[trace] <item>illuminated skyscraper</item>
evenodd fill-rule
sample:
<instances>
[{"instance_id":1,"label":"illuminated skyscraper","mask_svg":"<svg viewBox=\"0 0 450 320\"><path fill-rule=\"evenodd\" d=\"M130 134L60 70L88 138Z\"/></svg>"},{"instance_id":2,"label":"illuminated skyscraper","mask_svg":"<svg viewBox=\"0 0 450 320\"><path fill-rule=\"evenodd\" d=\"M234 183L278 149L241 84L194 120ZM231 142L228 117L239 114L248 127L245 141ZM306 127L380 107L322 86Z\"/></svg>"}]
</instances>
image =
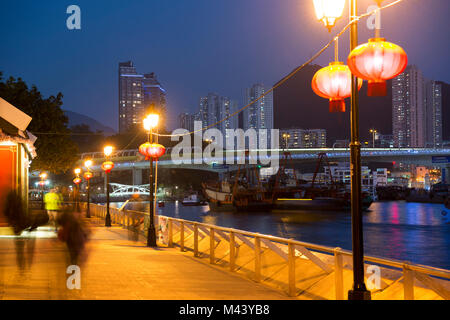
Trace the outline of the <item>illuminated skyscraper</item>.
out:
<instances>
[{"instance_id":1,"label":"illuminated skyscraper","mask_svg":"<svg viewBox=\"0 0 450 320\"><path fill-rule=\"evenodd\" d=\"M123 133L140 124L142 120L143 114L144 99L142 83L144 76L137 73L132 61L125 62L119 63L119 133Z\"/></svg>"},{"instance_id":2,"label":"illuminated skyscraper","mask_svg":"<svg viewBox=\"0 0 450 320\"><path fill-rule=\"evenodd\" d=\"M270 93L263 97L259 100L248 107L243 111L243 129L246 130L250 128L255 129L273 129L273 95L271 91ZM246 89L245 92L244 103L246 105L255 100L261 97L266 91L266 90L263 84L255 84L251 87Z\"/></svg>"},{"instance_id":3,"label":"illuminated skyscraper","mask_svg":"<svg viewBox=\"0 0 450 320\"><path fill-rule=\"evenodd\" d=\"M416 66L410 64L402 74L392 80L392 122L394 141L394 147L425 147L426 143L426 104L424 80L422 73Z\"/></svg>"}]
</instances>

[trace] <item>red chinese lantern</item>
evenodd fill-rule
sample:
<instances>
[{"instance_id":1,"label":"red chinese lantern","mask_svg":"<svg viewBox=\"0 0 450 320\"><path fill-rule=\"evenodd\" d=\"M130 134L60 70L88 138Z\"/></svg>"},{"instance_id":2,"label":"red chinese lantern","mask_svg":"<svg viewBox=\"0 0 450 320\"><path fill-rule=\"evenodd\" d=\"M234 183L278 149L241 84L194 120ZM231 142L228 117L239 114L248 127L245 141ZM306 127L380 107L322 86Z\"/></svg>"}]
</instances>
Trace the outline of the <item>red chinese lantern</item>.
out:
<instances>
[{"instance_id":1,"label":"red chinese lantern","mask_svg":"<svg viewBox=\"0 0 450 320\"><path fill-rule=\"evenodd\" d=\"M352 73L357 77L368 81L368 96L386 96L386 80L394 78L403 72L407 65L407 56L404 50L399 46L390 42L386 42L384 38L371 38L369 42L358 46L349 54L347 63Z\"/></svg>"},{"instance_id":2,"label":"red chinese lantern","mask_svg":"<svg viewBox=\"0 0 450 320\"><path fill-rule=\"evenodd\" d=\"M348 67L341 62L331 62L330 65L317 71L312 80L312 88L315 93L321 97L329 99L329 112L345 112L345 103L344 99L351 96L351 73ZM360 89L362 85L362 80L359 79L358 84L358 89Z\"/></svg>"},{"instance_id":3,"label":"red chinese lantern","mask_svg":"<svg viewBox=\"0 0 450 320\"><path fill-rule=\"evenodd\" d=\"M86 180L90 180L93 176L93 173L89 171L88 171L83 174L85 175L83 175Z\"/></svg>"},{"instance_id":4,"label":"red chinese lantern","mask_svg":"<svg viewBox=\"0 0 450 320\"><path fill-rule=\"evenodd\" d=\"M77 177L73 179L74 184L78 185L79 184L80 184L82 180L80 179L82 178Z\"/></svg>"},{"instance_id":5,"label":"red chinese lantern","mask_svg":"<svg viewBox=\"0 0 450 320\"><path fill-rule=\"evenodd\" d=\"M42 186L46 185L45 184L45 181L39 181L39 185Z\"/></svg>"},{"instance_id":6,"label":"red chinese lantern","mask_svg":"<svg viewBox=\"0 0 450 320\"><path fill-rule=\"evenodd\" d=\"M145 156L145 160L149 160L150 158L155 159L157 159L165 154L165 148L163 145L154 143L150 144L149 142L146 142L139 147L139 152L143 155Z\"/></svg>"},{"instance_id":7,"label":"red chinese lantern","mask_svg":"<svg viewBox=\"0 0 450 320\"><path fill-rule=\"evenodd\" d=\"M114 167L114 163L111 161L105 161L104 163L103 161L101 168L107 173L111 172L111 171Z\"/></svg>"}]
</instances>

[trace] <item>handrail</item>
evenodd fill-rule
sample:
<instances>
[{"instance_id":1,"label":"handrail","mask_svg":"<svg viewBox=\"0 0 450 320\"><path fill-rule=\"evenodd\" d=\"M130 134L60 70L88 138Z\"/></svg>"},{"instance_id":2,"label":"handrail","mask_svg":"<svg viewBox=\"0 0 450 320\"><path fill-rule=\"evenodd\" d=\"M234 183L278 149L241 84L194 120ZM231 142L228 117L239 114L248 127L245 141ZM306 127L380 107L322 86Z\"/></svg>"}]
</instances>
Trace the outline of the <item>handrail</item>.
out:
<instances>
[{"instance_id":1,"label":"handrail","mask_svg":"<svg viewBox=\"0 0 450 320\"><path fill-rule=\"evenodd\" d=\"M258 237L261 239L265 239L276 242L286 244L290 244L302 246L312 250L334 254L336 248L327 246L314 244L297 240L284 238L275 236L258 233L237 229L209 224L172 217L159 215L159 216L175 221L193 225L202 226L206 228L213 228L221 231L232 232L235 234L239 234L252 237ZM444 269L397 260L364 255L364 260L370 262L388 266L400 269L402 269L406 264L410 270L429 274L437 277L450 278L450 270ZM347 256L352 256L352 251L348 250L340 249L340 253ZM145 212L130 210L124 210L127 212L138 214L149 215L149 213Z\"/></svg>"},{"instance_id":2,"label":"handrail","mask_svg":"<svg viewBox=\"0 0 450 320\"><path fill-rule=\"evenodd\" d=\"M351 251L301 241L225 227L194 221L159 215L168 221L168 244L171 248L175 242L173 238L175 233L174 226L176 226L180 235L178 245L181 251L186 251L186 241L193 236L193 251L195 256L199 256L199 237L202 232L209 236L209 257L211 265L216 263L215 252L216 242L220 243L222 237L229 245L229 269L233 272L236 267L235 249L244 244L250 247L254 253L254 281L261 281L261 264L262 245L279 256L288 264L288 293L291 297L296 295L295 276L295 258L300 255L309 260L328 274L334 271L335 283L335 299L344 299L344 286L343 273L344 267L343 256L353 256ZM392 283L397 283L403 279L404 299L414 299L414 278L418 279L427 287L445 299L450 299L450 292L439 284L439 281L448 281L450 277L450 270L427 266L398 260L369 256L365 256L363 261L398 269L403 275ZM110 208L113 221L121 221L124 227L129 227L129 215L148 216L150 213L131 210L119 210L115 208ZM334 255L334 263L321 261L321 256L316 256L312 252L326 253L331 259ZM101 205L92 204L91 213L95 215L98 211L93 208L98 206L101 217L105 216L105 208ZM274 243L286 245L286 247L276 247ZM238 239L243 242L238 245L237 240ZM441 279L431 278L426 276L433 276ZM205 239L202 235L201 240ZM146 230L136 231L141 232Z\"/></svg>"}]
</instances>

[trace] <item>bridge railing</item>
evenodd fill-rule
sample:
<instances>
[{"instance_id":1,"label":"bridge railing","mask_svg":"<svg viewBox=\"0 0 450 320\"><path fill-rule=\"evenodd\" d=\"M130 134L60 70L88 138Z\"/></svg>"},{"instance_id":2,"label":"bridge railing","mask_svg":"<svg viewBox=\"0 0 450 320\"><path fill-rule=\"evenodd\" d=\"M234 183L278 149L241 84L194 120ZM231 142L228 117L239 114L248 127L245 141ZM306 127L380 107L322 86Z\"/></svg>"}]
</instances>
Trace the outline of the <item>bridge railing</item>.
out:
<instances>
[{"instance_id":1,"label":"bridge railing","mask_svg":"<svg viewBox=\"0 0 450 320\"><path fill-rule=\"evenodd\" d=\"M319 245L268 235L164 216L159 216L159 241L170 247L178 246L181 251L192 251L195 257L208 260L210 264L219 265L241 274L257 282L261 282L282 290L290 296L306 295L312 298L346 300L346 292L352 287L352 251ZM373 299L401 299L401 291L405 300L424 299L450 299L450 270L436 268L388 259L365 256L365 268L376 271L377 267L385 276L379 278L379 286L371 290ZM111 221L146 237L148 227L148 213L110 208ZM91 204L91 214L104 218L106 214L106 206ZM371 282L377 274L369 272L366 276Z\"/></svg>"}]
</instances>

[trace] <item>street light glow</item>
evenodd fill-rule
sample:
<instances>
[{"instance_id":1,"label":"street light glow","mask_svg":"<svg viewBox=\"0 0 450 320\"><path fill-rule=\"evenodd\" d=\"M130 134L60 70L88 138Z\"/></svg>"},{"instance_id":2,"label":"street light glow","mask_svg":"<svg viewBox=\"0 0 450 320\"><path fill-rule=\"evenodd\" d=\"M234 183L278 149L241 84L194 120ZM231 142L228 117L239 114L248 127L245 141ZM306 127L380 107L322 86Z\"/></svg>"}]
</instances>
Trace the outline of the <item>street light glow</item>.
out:
<instances>
[{"instance_id":1,"label":"street light glow","mask_svg":"<svg viewBox=\"0 0 450 320\"><path fill-rule=\"evenodd\" d=\"M104 153L106 157L107 155L107 157L111 155L113 151L113 147L111 146L105 146L104 149Z\"/></svg>"},{"instance_id":2,"label":"street light glow","mask_svg":"<svg viewBox=\"0 0 450 320\"><path fill-rule=\"evenodd\" d=\"M143 121L144 129L148 131L149 131L157 126L159 121L159 115L157 114L149 114Z\"/></svg>"},{"instance_id":3,"label":"street light glow","mask_svg":"<svg viewBox=\"0 0 450 320\"><path fill-rule=\"evenodd\" d=\"M74 168L74 172L77 176L78 175L81 173L81 169L80 168L76 168L75 170Z\"/></svg>"},{"instance_id":4,"label":"street light glow","mask_svg":"<svg viewBox=\"0 0 450 320\"><path fill-rule=\"evenodd\" d=\"M44 180L47 178L47 173L44 172L40 174L39 177Z\"/></svg>"},{"instance_id":5,"label":"street light glow","mask_svg":"<svg viewBox=\"0 0 450 320\"><path fill-rule=\"evenodd\" d=\"M84 163L84 165L89 171L89 168L93 165L93 161L89 159L90 160L86 160Z\"/></svg>"},{"instance_id":6,"label":"street light glow","mask_svg":"<svg viewBox=\"0 0 450 320\"><path fill-rule=\"evenodd\" d=\"M345 4L345 0L313 0L316 16L318 20L323 22L325 27L327 27L330 32L331 28L335 26L336 20L342 16Z\"/></svg>"}]
</instances>

